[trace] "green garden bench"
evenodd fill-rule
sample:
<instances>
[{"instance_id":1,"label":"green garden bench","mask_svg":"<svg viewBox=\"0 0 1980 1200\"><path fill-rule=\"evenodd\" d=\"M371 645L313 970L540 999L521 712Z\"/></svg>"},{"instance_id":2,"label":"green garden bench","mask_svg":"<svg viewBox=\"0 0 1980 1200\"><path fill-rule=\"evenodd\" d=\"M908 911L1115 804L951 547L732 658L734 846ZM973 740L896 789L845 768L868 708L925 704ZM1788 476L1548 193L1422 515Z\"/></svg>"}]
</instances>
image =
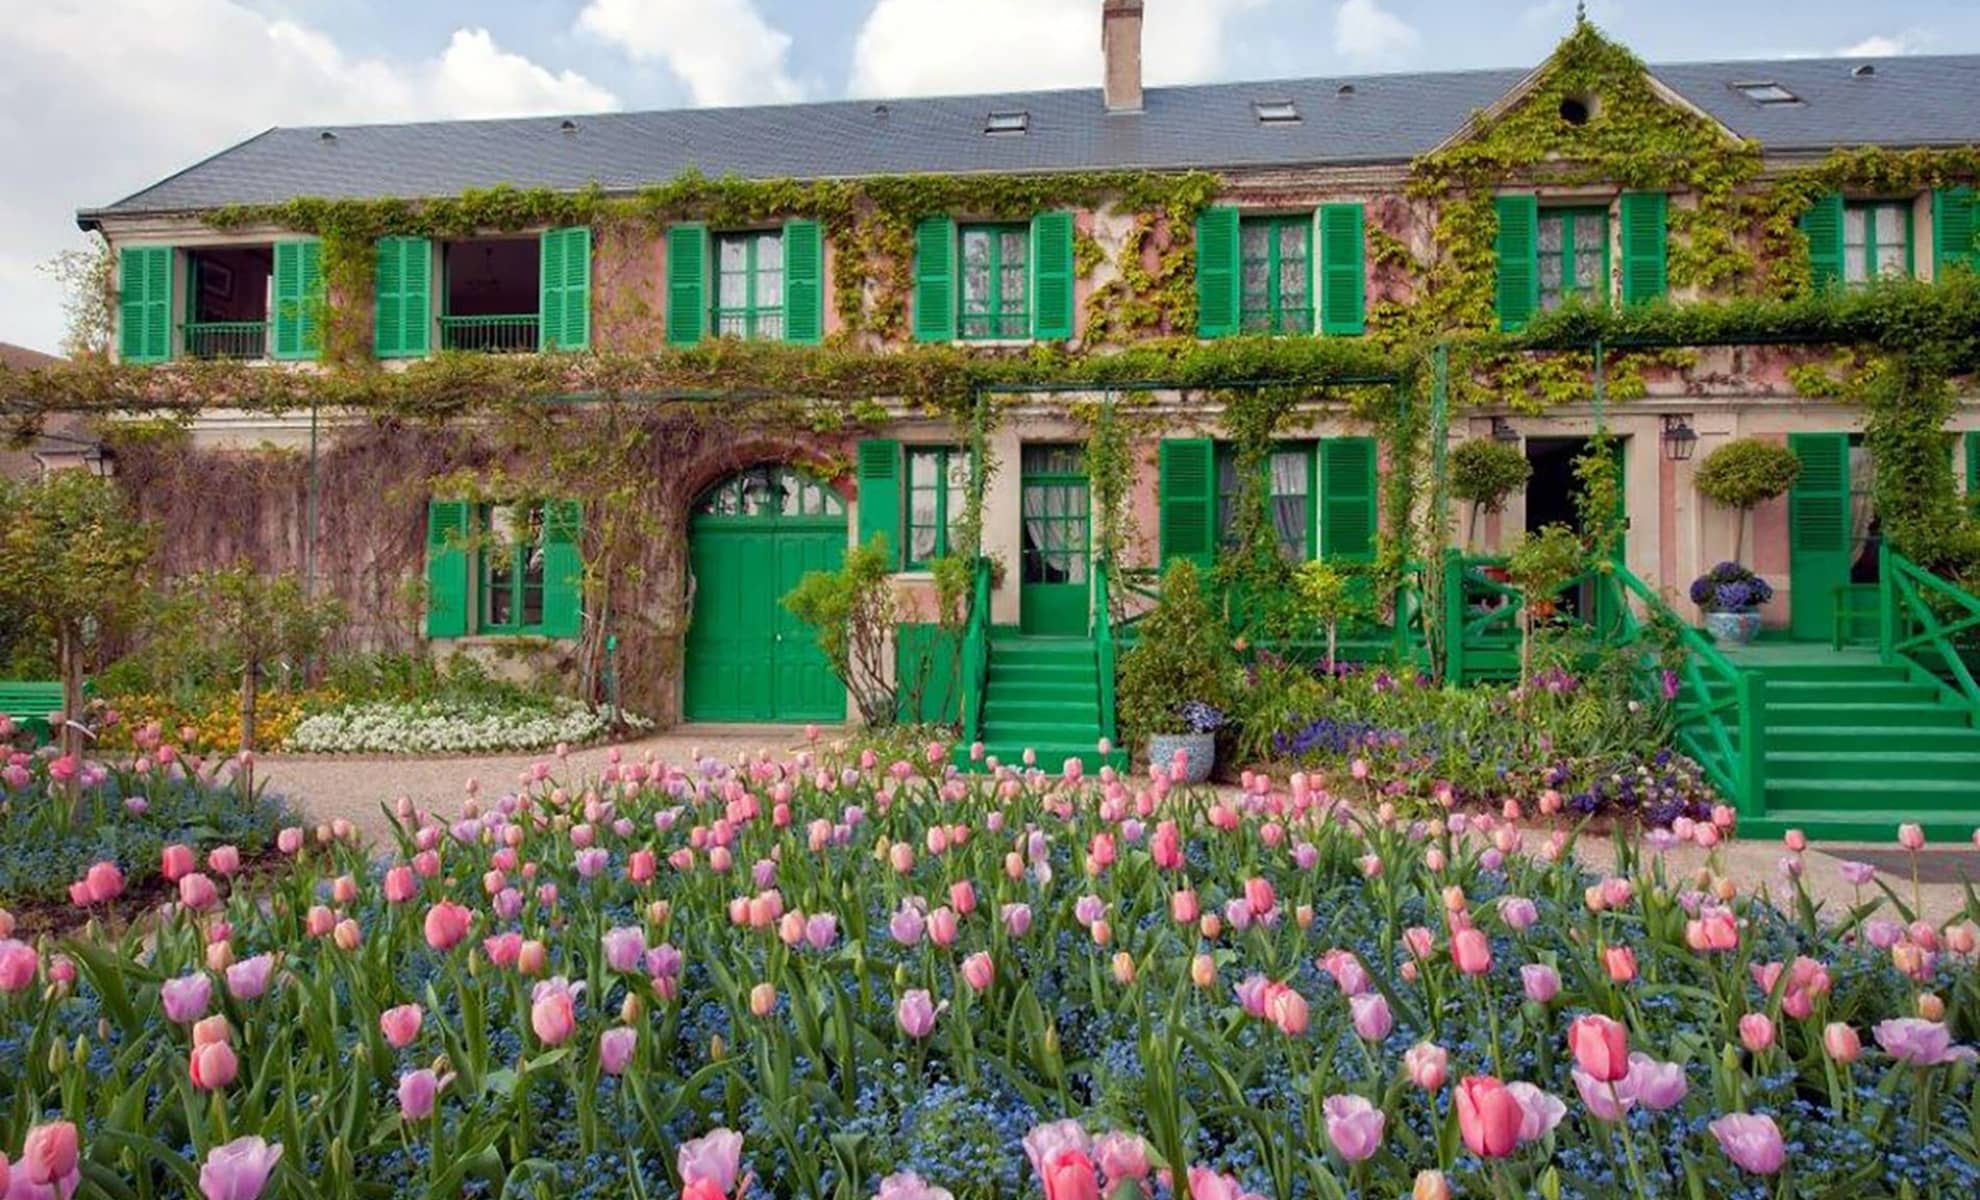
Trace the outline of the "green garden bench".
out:
<instances>
[{"instance_id":1,"label":"green garden bench","mask_svg":"<svg viewBox=\"0 0 1980 1200\"><path fill-rule=\"evenodd\" d=\"M49 716L63 709L63 686L60 682L0 680L0 714L13 718L18 728L30 733L38 745L53 740L54 732Z\"/></svg>"}]
</instances>

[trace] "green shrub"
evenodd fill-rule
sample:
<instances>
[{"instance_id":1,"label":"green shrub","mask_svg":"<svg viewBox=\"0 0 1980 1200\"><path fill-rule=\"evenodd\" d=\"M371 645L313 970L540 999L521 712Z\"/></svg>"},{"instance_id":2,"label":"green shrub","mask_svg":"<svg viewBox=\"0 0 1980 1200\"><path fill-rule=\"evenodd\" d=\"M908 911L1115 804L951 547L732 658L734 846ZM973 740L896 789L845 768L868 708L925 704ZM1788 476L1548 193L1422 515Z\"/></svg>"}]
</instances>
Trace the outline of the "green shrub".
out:
<instances>
[{"instance_id":1,"label":"green shrub","mask_svg":"<svg viewBox=\"0 0 1980 1200\"><path fill-rule=\"evenodd\" d=\"M1449 462L1451 495L1455 498L1472 504L1470 535L1474 537L1480 512L1498 512L1513 493L1524 488L1531 477L1532 465L1518 446L1484 438L1475 438L1464 442L1452 451Z\"/></svg>"},{"instance_id":2,"label":"green shrub","mask_svg":"<svg viewBox=\"0 0 1980 1200\"><path fill-rule=\"evenodd\" d=\"M1121 659L1117 706L1123 733L1131 747L1150 735L1180 732L1185 727L1176 710L1184 702L1197 701L1219 708L1228 707L1233 664L1228 630L1203 592L1202 580L1193 562L1177 558L1162 575L1158 603L1140 623L1137 642Z\"/></svg>"},{"instance_id":3,"label":"green shrub","mask_svg":"<svg viewBox=\"0 0 1980 1200\"><path fill-rule=\"evenodd\" d=\"M1756 438L1740 438L1719 447L1706 456L1696 472L1694 483L1699 493L1708 499L1739 511L1740 519L1736 527L1735 560L1742 556L1746 512L1765 502L1785 494L1797 480L1801 470L1800 459L1786 446Z\"/></svg>"},{"instance_id":4,"label":"green shrub","mask_svg":"<svg viewBox=\"0 0 1980 1200\"><path fill-rule=\"evenodd\" d=\"M1512 549L1507 565L1508 580L1520 591L1522 602L1520 614L1522 633L1521 664L1522 677L1530 676L1536 618L1545 608L1550 610L1558 594L1585 567L1585 547L1579 535L1565 525L1550 524L1526 536Z\"/></svg>"},{"instance_id":5,"label":"green shrub","mask_svg":"<svg viewBox=\"0 0 1980 1200\"><path fill-rule=\"evenodd\" d=\"M899 621L899 605L890 579L893 562L883 535L876 534L873 540L848 552L839 571L810 571L783 599L784 607L816 630L817 643L835 674L852 693L868 725L891 724L898 712L898 692L887 666L888 641Z\"/></svg>"}]
</instances>

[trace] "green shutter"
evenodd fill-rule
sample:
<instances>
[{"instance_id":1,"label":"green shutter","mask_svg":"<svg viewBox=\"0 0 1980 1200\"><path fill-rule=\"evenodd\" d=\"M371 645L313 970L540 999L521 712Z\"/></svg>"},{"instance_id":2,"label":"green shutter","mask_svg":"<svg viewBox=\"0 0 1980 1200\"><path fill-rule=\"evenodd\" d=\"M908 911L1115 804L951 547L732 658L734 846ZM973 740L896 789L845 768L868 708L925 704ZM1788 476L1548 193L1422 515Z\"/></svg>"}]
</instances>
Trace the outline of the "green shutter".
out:
<instances>
[{"instance_id":1,"label":"green shutter","mask_svg":"<svg viewBox=\"0 0 1980 1200\"><path fill-rule=\"evenodd\" d=\"M542 350L582 350L588 348L590 307L589 291L591 247L589 227L569 227L544 231L540 236L540 295L538 348Z\"/></svg>"},{"instance_id":2,"label":"green shutter","mask_svg":"<svg viewBox=\"0 0 1980 1200\"><path fill-rule=\"evenodd\" d=\"M1661 192L1626 192L1620 198L1620 234L1622 257L1622 297L1625 304L1644 303L1663 296L1667 289L1667 196Z\"/></svg>"},{"instance_id":3,"label":"green shutter","mask_svg":"<svg viewBox=\"0 0 1980 1200\"><path fill-rule=\"evenodd\" d=\"M468 532L469 507L466 501L436 499L429 500L427 540L427 636L434 639L464 637L468 630L469 556L465 543Z\"/></svg>"},{"instance_id":4,"label":"green shutter","mask_svg":"<svg viewBox=\"0 0 1980 1200\"><path fill-rule=\"evenodd\" d=\"M1327 204L1320 207L1318 244L1321 263L1321 332L1331 335L1359 335L1365 331L1365 241L1363 207L1359 204Z\"/></svg>"},{"instance_id":5,"label":"green shutter","mask_svg":"<svg viewBox=\"0 0 1980 1200\"><path fill-rule=\"evenodd\" d=\"M683 223L670 227L667 240L667 342L675 346L693 346L704 338L708 317L707 303L709 255L707 228L702 223Z\"/></svg>"},{"instance_id":6,"label":"green shutter","mask_svg":"<svg viewBox=\"0 0 1980 1200\"><path fill-rule=\"evenodd\" d=\"M1343 437L1323 440L1320 449L1320 550L1323 560L1372 561L1376 550L1378 469L1375 439L1367 437Z\"/></svg>"},{"instance_id":7,"label":"green shutter","mask_svg":"<svg viewBox=\"0 0 1980 1200\"><path fill-rule=\"evenodd\" d=\"M430 351L432 318L431 295L431 243L423 237L386 237L378 240L375 285L374 355L379 358L423 357Z\"/></svg>"},{"instance_id":8,"label":"green shutter","mask_svg":"<svg viewBox=\"0 0 1980 1200\"><path fill-rule=\"evenodd\" d=\"M1539 306L1537 227L1538 219L1537 197L1530 195L1501 195L1494 200L1499 225L1496 238L1496 305L1502 331L1522 330Z\"/></svg>"},{"instance_id":9,"label":"green shutter","mask_svg":"<svg viewBox=\"0 0 1980 1200\"><path fill-rule=\"evenodd\" d=\"M1933 217L1936 278L1942 277L1947 270L1960 264L1980 271L1980 194L1970 185L1935 190L1933 194Z\"/></svg>"},{"instance_id":10,"label":"green shutter","mask_svg":"<svg viewBox=\"0 0 1980 1200\"><path fill-rule=\"evenodd\" d=\"M1822 640L1833 635L1836 589L1850 581L1852 534L1848 435L1844 433L1790 434L1789 447L1801 462L1801 471L1789 492L1790 624L1795 637Z\"/></svg>"},{"instance_id":11,"label":"green shutter","mask_svg":"<svg viewBox=\"0 0 1980 1200\"><path fill-rule=\"evenodd\" d=\"M1240 289L1238 275L1239 241L1239 212L1234 206L1212 206L1199 215L1196 227L1196 259L1199 338L1213 338L1234 335L1240 328Z\"/></svg>"},{"instance_id":12,"label":"green shutter","mask_svg":"<svg viewBox=\"0 0 1980 1200\"><path fill-rule=\"evenodd\" d=\"M859 526L859 542L864 547L876 534L885 536L889 563L895 567L900 563L904 540L901 535L902 455L900 442L893 439L865 439L858 443L857 464Z\"/></svg>"},{"instance_id":13,"label":"green shutter","mask_svg":"<svg viewBox=\"0 0 1980 1200\"><path fill-rule=\"evenodd\" d=\"M1842 281L1844 277L1844 237L1843 200L1840 193L1829 193L1817 199L1800 219L1800 226L1809 243L1809 262L1811 287L1818 291Z\"/></svg>"},{"instance_id":14,"label":"green shutter","mask_svg":"<svg viewBox=\"0 0 1980 1200\"><path fill-rule=\"evenodd\" d=\"M575 638L582 632L583 590L581 549L581 503L573 498L546 501L544 527L544 579L542 633L551 638Z\"/></svg>"},{"instance_id":15,"label":"green shutter","mask_svg":"<svg viewBox=\"0 0 1980 1200\"><path fill-rule=\"evenodd\" d=\"M321 266L321 242L317 239L278 241L274 246L274 268L273 357L280 359L312 359L318 356L321 346L320 326L323 280Z\"/></svg>"},{"instance_id":16,"label":"green shutter","mask_svg":"<svg viewBox=\"0 0 1980 1200\"><path fill-rule=\"evenodd\" d=\"M1043 341L1064 341L1074 337L1074 217L1070 211L1054 211L1037 215L1033 220L1031 230L1033 338Z\"/></svg>"},{"instance_id":17,"label":"green shutter","mask_svg":"<svg viewBox=\"0 0 1980 1200\"><path fill-rule=\"evenodd\" d=\"M823 253L821 227L818 221L805 219L788 221L783 229L785 340L796 344L817 345L823 338Z\"/></svg>"},{"instance_id":18,"label":"green shutter","mask_svg":"<svg viewBox=\"0 0 1980 1200\"><path fill-rule=\"evenodd\" d=\"M1965 492L1970 506L1980 499L1980 430L1966 432L1964 436L1965 462Z\"/></svg>"},{"instance_id":19,"label":"green shutter","mask_svg":"<svg viewBox=\"0 0 1980 1200\"><path fill-rule=\"evenodd\" d=\"M154 363L167 361L171 354L173 248L164 246L124 247L119 254L119 358L126 363Z\"/></svg>"},{"instance_id":20,"label":"green shutter","mask_svg":"<svg viewBox=\"0 0 1980 1200\"><path fill-rule=\"evenodd\" d=\"M954 221L947 217L932 217L921 220L916 229L913 329L915 340L925 342L946 342L955 340L957 302L955 286L956 231Z\"/></svg>"},{"instance_id":21,"label":"green shutter","mask_svg":"<svg viewBox=\"0 0 1980 1200\"><path fill-rule=\"evenodd\" d=\"M1164 567L1175 558L1188 558L1205 572L1216 565L1216 486L1215 443L1209 439L1164 439L1160 444L1158 460L1158 495L1161 563Z\"/></svg>"}]
</instances>

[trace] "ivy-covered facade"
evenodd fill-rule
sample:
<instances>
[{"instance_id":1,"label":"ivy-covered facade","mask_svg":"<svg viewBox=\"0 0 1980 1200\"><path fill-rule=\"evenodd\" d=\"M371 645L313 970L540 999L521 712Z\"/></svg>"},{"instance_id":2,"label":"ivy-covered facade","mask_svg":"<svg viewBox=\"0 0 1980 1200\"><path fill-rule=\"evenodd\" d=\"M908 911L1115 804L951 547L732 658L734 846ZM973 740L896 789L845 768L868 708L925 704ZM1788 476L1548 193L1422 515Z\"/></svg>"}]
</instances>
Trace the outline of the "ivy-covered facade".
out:
<instances>
[{"instance_id":1,"label":"ivy-covered facade","mask_svg":"<svg viewBox=\"0 0 1980 1200\"><path fill-rule=\"evenodd\" d=\"M1804 461L1795 492L1756 511L1744 546L1782 593L1769 618L1797 636L1824 638L1876 526L1859 410L1808 381L1837 368L1834 345L1533 349L1521 336L1555 310L1645 312L1867 289L1883 276L1942 283L1980 260L1980 57L1950 60L1938 82L1897 79L1903 66L1840 61L1651 69L1584 22L1533 72L1148 90L1145 110L1095 114L1128 155L1013 169L1024 138L1048 139L1063 97L997 98L963 145L931 148L930 171L841 163L780 175L568 181L522 161L505 184L423 196L341 165L304 171L336 185L319 195L262 179L202 196L181 179L84 216L117 256L116 365L39 386L42 406L174 414L178 431L142 437L152 508L185 525L178 545L315 569L354 601L374 642L419 641L618 679L663 718L775 721L822 720L848 708L809 641L776 602L800 571L834 564L847 545L885 537L910 623L952 620L957 598L940 560L979 551L998 563L991 621L1034 636L1088 633L1096 555L1147 565L1230 552L1245 470L1261 472L1271 540L1287 558L1396 559L1466 535L1424 489L1429 430L1517 442L1534 466L1529 486L1479 523L1476 550L1503 548L1524 531L1576 518L1574 460L1600 432L1619 447L1629 565L1683 610L1688 580L1733 550L1735 519L1694 495L1693 461L1736 436L1784 440ZM172 463L276 455L252 528L206 511L239 502ZM1927 94L1961 78L1976 119L1959 140L1872 90ZM903 125L955 116L956 101L817 107L822 138L840 121ZM1959 403L1947 425L1957 486L1980 493L1980 409ZM1425 353L1450 346L1449 411L1426 424ZM373 154L367 132L325 130L281 154ZM1093 427L1102 408L1125 427L1125 454L1098 455ZM1477 100L1431 131L1420 108L1445 91ZM748 139L769 116L695 115ZM253 141L213 161L239 176L263 153ZM542 131L570 146L595 134L588 117ZM1790 131L1792 146L1769 147L1744 122ZM330 462L346 481L341 501L323 490ZM1413 129L1382 146L1368 129Z\"/></svg>"}]
</instances>

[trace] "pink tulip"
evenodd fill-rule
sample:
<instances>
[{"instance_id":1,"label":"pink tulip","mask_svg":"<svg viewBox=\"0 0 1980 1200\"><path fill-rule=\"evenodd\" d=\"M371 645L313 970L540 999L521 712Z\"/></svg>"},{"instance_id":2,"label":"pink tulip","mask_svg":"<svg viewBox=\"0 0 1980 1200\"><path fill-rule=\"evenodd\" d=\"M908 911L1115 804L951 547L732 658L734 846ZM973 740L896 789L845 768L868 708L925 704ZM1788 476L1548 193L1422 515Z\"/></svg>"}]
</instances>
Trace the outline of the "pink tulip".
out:
<instances>
[{"instance_id":1,"label":"pink tulip","mask_svg":"<svg viewBox=\"0 0 1980 1200\"><path fill-rule=\"evenodd\" d=\"M410 1122L422 1121L432 1115L438 1094L451 1079L451 1075L443 1076L431 1069L417 1069L401 1074L397 1087L397 1095L403 1119Z\"/></svg>"},{"instance_id":2,"label":"pink tulip","mask_svg":"<svg viewBox=\"0 0 1980 1200\"><path fill-rule=\"evenodd\" d=\"M1823 1037L1824 1049L1831 1059L1844 1064L1853 1063L1860 1056L1862 1048L1860 1037L1849 1024L1841 1022L1831 1022L1825 1026Z\"/></svg>"},{"instance_id":3,"label":"pink tulip","mask_svg":"<svg viewBox=\"0 0 1980 1200\"><path fill-rule=\"evenodd\" d=\"M986 991L992 986L995 976L994 962L988 953L980 951L968 956L962 963L961 970L966 983L975 991L980 992Z\"/></svg>"},{"instance_id":4,"label":"pink tulip","mask_svg":"<svg viewBox=\"0 0 1980 1200\"><path fill-rule=\"evenodd\" d=\"M829 949L837 940L837 917L831 914L814 914L805 921L803 935L805 943L814 950L822 952Z\"/></svg>"},{"instance_id":5,"label":"pink tulip","mask_svg":"<svg viewBox=\"0 0 1980 1200\"><path fill-rule=\"evenodd\" d=\"M1726 1155L1741 1169L1754 1174L1771 1175L1779 1171L1785 1162L1785 1147L1781 1133L1770 1116L1734 1112L1711 1122L1708 1127Z\"/></svg>"},{"instance_id":6,"label":"pink tulip","mask_svg":"<svg viewBox=\"0 0 1980 1200\"><path fill-rule=\"evenodd\" d=\"M207 856L207 864L210 870L223 877L230 877L240 871L242 860L238 847L231 845L222 845L214 848Z\"/></svg>"},{"instance_id":7,"label":"pink tulip","mask_svg":"<svg viewBox=\"0 0 1980 1200\"><path fill-rule=\"evenodd\" d=\"M740 1157L743 1141L742 1135L725 1128L717 1128L701 1138L682 1143L677 1150L677 1170L685 1189L704 1183L715 1196L727 1196L734 1189L740 1170Z\"/></svg>"},{"instance_id":8,"label":"pink tulip","mask_svg":"<svg viewBox=\"0 0 1980 1200\"><path fill-rule=\"evenodd\" d=\"M1527 1082L1517 1081L1505 1085L1521 1110L1519 1142L1524 1145L1545 1137L1557 1126L1565 1114L1566 1106L1560 1099Z\"/></svg>"},{"instance_id":9,"label":"pink tulip","mask_svg":"<svg viewBox=\"0 0 1980 1200\"><path fill-rule=\"evenodd\" d=\"M641 969L646 948L643 930L635 925L608 930L602 937L602 948L605 962L611 970L624 974L638 973Z\"/></svg>"},{"instance_id":10,"label":"pink tulip","mask_svg":"<svg viewBox=\"0 0 1980 1200\"><path fill-rule=\"evenodd\" d=\"M1521 1105L1502 1082L1492 1076L1468 1076L1461 1081L1456 1090L1456 1105L1462 1139L1473 1154L1487 1158L1506 1157L1517 1148L1524 1115Z\"/></svg>"},{"instance_id":11,"label":"pink tulip","mask_svg":"<svg viewBox=\"0 0 1980 1200\"><path fill-rule=\"evenodd\" d=\"M178 878L178 889L181 904L194 911L204 911L218 904L218 889L207 876L193 871Z\"/></svg>"},{"instance_id":12,"label":"pink tulip","mask_svg":"<svg viewBox=\"0 0 1980 1200\"><path fill-rule=\"evenodd\" d=\"M235 963L226 968L226 978L229 994L238 1000L246 1001L258 998L266 992L275 963L273 955L264 953Z\"/></svg>"},{"instance_id":13,"label":"pink tulip","mask_svg":"<svg viewBox=\"0 0 1980 1200\"><path fill-rule=\"evenodd\" d=\"M599 1044L599 1057L602 1070L607 1074L616 1076L624 1073L632 1059L637 1045L637 1029L622 1025L613 1027L601 1034Z\"/></svg>"},{"instance_id":14,"label":"pink tulip","mask_svg":"<svg viewBox=\"0 0 1980 1200\"><path fill-rule=\"evenodd\" d=\"M926 921L921 912L910 903L904 901L889 920L889 933L896 942L904 946L915 946L921 939L926 927Z\"/></svg>"},{"instance_id":15,"label":"pink tulip","mask_svg":"<svg viewBox=\"0 0 1980 1200\"><path fill-rule=\"evenodd\" d=\"M1434 1092L1442 1088L1448 1077L1448 1054L1443 1048L1432 1042L1422 1042L1411 1048L1404 1056L1406 1069L1411 1082L1426 1091Z\"/></svg>"},{"instance_id":16,"label":"pink tulip","mask_svg":"<svg viewBox=\"0 0 1980 1200\"><path fill-rule=\"evenodd\" d=\"M1689 1090L1683 1064L1672 1062L1660 1062L1641 1052L1630 1055L1630 1072L1616 1088L1623 1095L1655 1111L1664 1111L1681 1102Z\"/></svg>"},{"instance_id":17,"label":"pink tulip","mask_svg":"<svg viewBox=\"0 0 1980 1200\"><path fill-rule=\"evenodd\" d=\"M196 858L192 848L182 844L172 844L164 847L161 853L161 872L168 882L176 883L196 869Z\"/></svg>"},{"instance_id":18,"label":"pink tulip","mask_svg":"<svg viewBox=\"0 0 1980 1200\"><path fill-rule=\"evenodd\" d=\"M391 867L386 873L383 885L384 898L390 903L399 904L411 900L418 894L419 884L414 871L408 866L401 864Z\"/></svg>"},{"instance_id":19,"label":"pink tulip","mask_svg":"<svg viewBox=\"0 0 1980 1200\"><path fill-rule=\"evenodd\" d=\"M1914 853L1923 849L1926 844L1926 839L1921 826L1916 823L1904 823L1899 826L1898 835L1899 844L1905 849Z\"/></svg>"},{"instance_id":20,"label":"pink tulip","mask_svg":"<svg viewBox=\"0 0 1980 1200\"><path fill-rule=\"evenodd\" d=\"M1581 1016L1573 1021L1568 1032L1569 1047L1580 1069L1599 1082L1612 1083L1623 1079L1628 1073L1627 1029L1618 1022L1606 1016L1597 1014Z\"/></svg>"},{"instance_id":21,"label":"pink tulip","mask_svg":"<svg viewBox=\"0 0 1980 1200\"><path fill-rule=\"evenodd\" d=\"M1033 916L1030 905L1019 903L1010 903L1003 906L1001 916L1009 934L1014 938L1023 938L1031 927Z\"/></svg>"},{"instance_id":22,"label":"pink tulip","mask_svg":"<svg viewBox=\"0 0 1980 1200\"><path fill-rule=\"evenodd\" d=\"M1365 1041L1376 1042L1384 1040L1394 1028L1394 1020L1386 999L1380 992L1369 992L1349 997L1353 1028Z\"/></svg>"},{"instance_id":23,"label":"pink tulip","mask_svg":"<svg viewBox=\"0 0 1980 1200\"><path fill-rule=\"evenodd\" d=\"M911 1171L897 1173L884 1177L879 1184L873 1200L955 1200L951 1192L929 1184L919 1175Z\"/></svg>"},{"instance_id":24,"label":"pink tulip","mask_svg":"<svg viewBox=\"0 0 1980 1200\"><path fill-rule=\"evenodd\" d=\"M1621 1120L1634 1104L1634 1097L1628 1095L1620 1083L1598 1081L1579 1066L1571 1068L1571 1077L1585 1105L1592 1116L1601 1121L1610 1122Z\"/></svg>"},{"instance_id":25,"label":"pink tulip","mask_svg":"<svg viewBox=\"0 0 1980 1200\"><path fill-rule=\"evenodd\" d=\"M8 1195L20 1190L23 1184L51 1191L44 1193L65 1198L73 1195L79 1184L79 1132L75 1125L67 1121L57 1121L31 1127L26 1134L20 1159L13 1167L14 1181Z\"/></svg>"},{"instance_id":26,"label":"pink tulip","mask_svg":"<svg viewBox=\"0 0 1980 1200\"><path fill-rule=\"evenodd\" d=\"M1899 1018L1880 1022L1873 1027L1873 1034L1879 1046L1897 1060L1915 1066L1932 1066L1975 1057L1976 1053L1972 1047L1954 1047L1950 1030L1943 1023L1915 1018Z\"/></svg>"},{"instance_id":27,"label":"pink tulip","mask_svg":"<svg viewBox=\"0 0 1980 1200\"><path fill-rule=\"evenodd\" d=\"M394 1049L404 1049L413 1043L420 1031L423 1020L423 1010L419 1004L406 1004L384 1010L379 1016L379 1023L382 1034Z\"/></svg>"},{"instance_id":28,"label":"pink tulip","mask_svg":"<svg viewBox=\"0 0 1980 1200\"><path fill-rule=\"evenodd\" d=\"M943 906L935 909L927 918L927 930L929 938L935 945L945 947L952 946L958 935L958 923L955 913L950 908Z\"/></svg>"},{"instance_id":29,"label":"pink tulip","mask_svg":"<svg viewBox=\"0 0 1980 1200\"><path fill-rule=\"evenodd\" d=\"M277 833L277 848L283 855L292 856L300 852L304 843L304 831L299 827L290 826L284 828Z\"/></svg>"},{"instance_id":30,"label":"pink tulip","mask_svg":"<svg viewBox=\"0 0 1980 1200\"><path fill-rule=\"evenodd\" d=\"M164 981L160 987L161 1002L167 1019L176 1024L191 1025L207 1015L211 1000L211 979L203 972Z\"/></svg>"},{"instance_id":31,"label":"pink tulip","mask_svg":"<svg viewBox=\"0 0 1980 1200\"><path fill-rule=\"evenodd\" d=\"M1141 1137L1117 1131L1111 1131L1102 1135L1096 1140L1093 1158L1111 1186L1125 1180L1145 1181L1151 1170L1148 1145Z\"/></svg>"},{"instance_id":32,"label":"pink tulip","mask_svg":"<svg viewBox=\"0 0 1980 1200\"><path fill-rule=\"evenodd\" d=\"M112 862L102 861L92 865L85 874L84 878L71 888L71 897L81 906L104 904L116 899L124 890L125 882L119 868Z\"/></svg>"},{"instance_id":33,"label":"pink tulip","mask_svg":"<svg viewBox=\"0 0 1980 1200\"><path fill-rule=\"evenodd\" d=\"M444 953L452 949L467 935L472 918L471 912L465 907L451 901L441 901L427 910L424 922L425 939L432 949Z\"/></svg>"},{"instance_id":34,"label":"pink tulip","mask_svg":"<svg viewBox=\"0 0 1980 1200\"><path fill-rule=\"evenodd\" d=\"M1323 1113L1329 1140L1343 1159L1350 1163L1361 1162L1372 1156L1380 1149L1385 1123L1385 1115L1363 1096L1342 1094L1330 1096L1323 1101Z\"/></svg>"},{"instance_id":35,"label":"pink tulip","mask_svg":"<svg viewBox=\"0 0 1980 1200\"><path fill-rule=\"evenodd\" d=\"M1268 987L1265 1002L1265 1016L1285 1036L1302 1036L1309 1026L1310 1014L1308 1002L1298 991L1284 984L1275 983Z\"/></svg>"},{"instance_id":36,"label":"pink tulip","mask_svg":"<svg viewBox=\"0 0 1980 1200\"><path fill-rule=\"evenodd\" d=\"M238 1058L230 1043L225 1041L198 1043L192 1048L189 1064L189 1071L193 1084L202 1090L215 1091L228 1087L238 1076Z\"/></svg>"},{"instance_id":37,"label":"pink tulip","mask_svg":"<svg viewBox=\"0 0 1980 1200\"><path fill-rule=\"evenodd\" d=\"M1550 1003L1559 992L1561 982L1557 970L1545 964L1529 964L1521 967L1521 975L1524 994L1529 1001L1542 1005Z\"/></svg>"},{"instance_id":38,"label":"pink tulip","mask_svg":"<svg viewBox=\"0 0 1980 1200\"><path fill-rule=\"evenodd\" d=\"M1775 1031L1773 1023L1766 1015L1757 1013L1748 1013L1739 1019L1738 1028L1740 1040L1748 1051L1757 1054L1769 1048L1774 1041Z\"/></svg>"},{"instance_id":39,"label":"pink tulip","mask_svg":"<svg viewBox=\"0 0 1980 1200\"><path fill-rule=\"evenodd\" d=\"M911 989L902 995L897 1005L897 1020L900 1027L909 1037L917 1039L926 1037L932 1032L936 1019L936 1010L929 992L922 989Z\"/></svg>"},{"instance_id":40,"label":"pink tulip","mask_svg":"<svg viewBox=\"0 0 1980 1200\"><path fill-rule=\"evenodd\" d=\"M1637 973L1637 963L1633 950L1626 946L1610 946L1603 951L1604 966L1612 981L1625 984L1634 980Z\"/></svg>"},{"instance_id":41,"label":"pink tulip","mask_svg":"<svg viewBox=\"0 0 1980 1200\"><path fill-rule=\"evenodd\" d=\"M569 1039L576 1027L575 999L581 984L573 986L560 977L537 983L532 993L531 1024L536 1036L548 1046L557 1046Z\"/></svg>"},{"instance_id":42,"label":"pink tulip","mask_svg":"<svg viewBox=\"0 0 1980 1200\"><path fill-rule=\"evenodd\" d=\"M1452 959L1461 972L1472 975L1481 975L1490 970L1492 959L1489 942L1484 933L1476 928L1463 928L1453 934L1451 942Z\"/></svg>"}]
</instances>

